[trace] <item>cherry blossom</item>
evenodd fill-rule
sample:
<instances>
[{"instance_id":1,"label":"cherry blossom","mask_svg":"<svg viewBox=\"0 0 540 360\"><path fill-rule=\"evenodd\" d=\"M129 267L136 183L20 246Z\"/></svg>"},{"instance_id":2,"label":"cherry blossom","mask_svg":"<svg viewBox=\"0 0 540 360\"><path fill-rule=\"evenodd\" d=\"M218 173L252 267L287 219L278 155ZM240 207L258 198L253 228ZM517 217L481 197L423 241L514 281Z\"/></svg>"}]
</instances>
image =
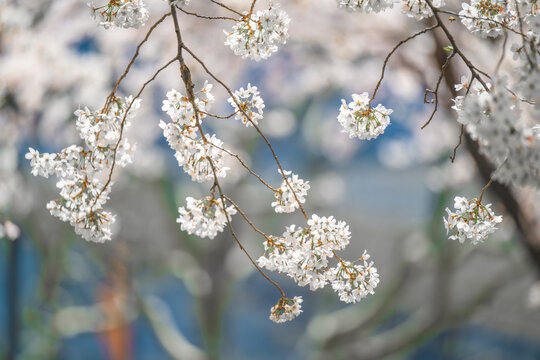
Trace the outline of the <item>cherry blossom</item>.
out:
<instances>
[{"instance_id":1,"label":"cherry blossom","mask_svg":"<svg viewBox=\"0 0 540 360\"><path fill-rule=\"evenodd\" d=\"M365 139L369 140L377 137L382 134L390 122L389 115L394 111L379 104L373 109L370 104L371 101L367 93L359 94L352 94L353 101L347 104L343 98L342 105L337 119L344 129L343 132L347 132L350 138L358 137L360 139Z\"/></svg>"},{"instance_id":2,"label":"cherry blossom","mask_svg":"<svg viewBox=\"0 0 540 360\"><path fill-rule=\"evenodd\" d=\"M231 32L224 32L228 36L224 44L231 48L235 54L244 58L250 58L256 61L270 57L273 53L278 51L278 45L285 44L288 37L288 25L290 20L286 13L279 9L278 5L271 5L270 8L250 14L244 12L244 17L234 26Z\"/></svg>"},{"instance_id":3,"label":"cherry blossom","mask_svg":"<svg viewBox=\"0 0 540 360\"><path fill-rule=\"evenodd\" d=\"M455 213L446 207L447 217L443 219L447 234L451 232L449 240L457 240L463 244L465 240L469 240L475 245L486 240L488 235L494 232L496 229L495 225L502 222L502 216L495 215L491 208L491 204L483 205L476 198L470 199L464 197L456 196L454 200Z\"/></svg>"}]
</instances>

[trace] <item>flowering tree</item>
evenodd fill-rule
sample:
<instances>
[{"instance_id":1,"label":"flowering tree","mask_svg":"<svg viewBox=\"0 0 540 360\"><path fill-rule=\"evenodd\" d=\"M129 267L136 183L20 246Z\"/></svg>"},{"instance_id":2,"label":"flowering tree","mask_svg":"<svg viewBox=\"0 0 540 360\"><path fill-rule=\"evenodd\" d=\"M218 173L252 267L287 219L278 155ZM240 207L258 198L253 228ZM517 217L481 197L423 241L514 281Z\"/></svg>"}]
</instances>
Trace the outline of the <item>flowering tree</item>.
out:
<instances>
[{"instance_id":1,"label":"flowering tree","mask_svg":"<svg viewBox=\"0 0 540 360\"><path fill-rule=\"evenodd\" d=\"M77 137L75 144L51 154L31 148L27 154L32 174L44 177L56 176L59 198L45 205L52 215L70 224L84 240L99 243L113 240L116 215L108 210L107 203L120 169L138 165L134 141L127 139L128 130L144 117L139 112L149 89L158 81L161 74L173 66L179 72L166 92L161 92L162 110L169 119L151 125L161 130L178 164L193 182L200 183L205 195L199 198L188 196L178 209L178 229L202 238L212 239L227 230L253 266L280 294L270 312L270 319L276 322L290 321L301 313L302 296L288 296L272 277L272 272L284 273L299 285L315 290L330 286L344 303L355 303L374 293L379 283L378 272L367 251L357 255L345 252L352 235L346 222L333 217L311 214L303 207L307 200L320 194L312 193L310 181L300 178L296 170L286 170L262 127L265 121L265 103L258 87L249 83L235 90L208 65L203 54L195 51L190 42L191 28L184 25L184 19L212 23L222 21L230 23L219 42L226 46L214 52L233 51L239 68L245 62L266 60L295 40L295 33L289 30L296 20L278 5L249 1L232 4L210 0L205 8L197 7L196 1L174 0L148 8L142 0L113 0L88 6L105 34L131 28L148 29L100 106L75 110ZM449 107L440 84L449 85L460 131L448 163L458 162L461 142L466 142L486 181L478 196L471 198L455 196L453 210L446 208L447 215L439 224L447 233L448 239L480 246L503 220L484 199L485 190L496 186L502 203L520 230L534 262L540 267L540 247L534 212L528 216L516 194L523 187L538 188L540 180L540 114L538 105L540 94L540 21L537 16L538 5L531 1L473 1L461 4L462 9L457 11L442 1L419 0L400 2L402 13L420 23L422 28L388 48L371 95L362 88L354 88L350 98L334 105L337 121L343 134L333 134L336 143L347 137L359 142L377 139L391 125L393 110L375 102L392 56L418 37L432 33L440 61L433 89L425 89L424 102L433 108L421 128L437 127L437 111ZM244 170L259 183L260 188L273 194L275 200L267 205L277 214L301 212L303 223L288 225L282 235L265 233L226 190L223 182ZM262 139L273 159L281 183L274 184L255 172L246 159L218 136L219 122L229 122L236 121L234 125L256 133ZM456 19L481 42L502 37L496 44L500 52L495 71L488 72L468 56L457 38ZM152 42L156 31L174 34L176 52L168 58L158 57L156 62L139 73L136 80L126 85L147 45ZM338 1L331 4L340 11L357 13L379 13L394 7L395 1ZM231 221L238 216L263 242L264 252L257 257L249 253ZM463 65L467 72L455 85L456 63ZM502 68L503 61L510 52L514 58L513 68ZM6 222L5 233L17 239L11 222ZM151 25L146 25L151 14L160 17ZM119 96L120 89L136 95Z\"/></svg>"}]
</instances>

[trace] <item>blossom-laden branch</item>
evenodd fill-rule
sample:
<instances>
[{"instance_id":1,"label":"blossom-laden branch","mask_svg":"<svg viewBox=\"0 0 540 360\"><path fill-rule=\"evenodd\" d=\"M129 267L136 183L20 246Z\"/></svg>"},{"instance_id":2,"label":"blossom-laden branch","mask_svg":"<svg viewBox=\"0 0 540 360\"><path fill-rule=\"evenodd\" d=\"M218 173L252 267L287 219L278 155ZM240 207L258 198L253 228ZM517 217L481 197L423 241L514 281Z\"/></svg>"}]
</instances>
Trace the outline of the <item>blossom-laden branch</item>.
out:
<instances>
[{"instance_id":1,"label":"blossom-laden branch","mask_svg":"<svg viewBox=\"0 0 540 360\"><path fill-rule=\"evenodd\" d=\"M181 35L175 10L172 8L173 19L177 38L180 72L187 95L168 96L168 100L164 102L164 110L173 118L173 123L161 125L169 143L177 152L177 158L182 158L184 162L179 162L184 168L191 163L208 165L209 170L205 170L201 181L210 180L210 174L214 175L210 196L200 201L188 197L188 208L180 208L180 222L184 230L203 236L213 237L227 225L232 236L258 271L280 291L282 297L272 309L270 318L277 322L287 321L300 314L301 297L287 298L280 287L264 273L263 268L285 272L301 286L309 285L311 290L320 289L330 282L342 301L355 303L373 292L379 281L377 270L369 260L367 252L356 262L348 262L342 259L336 254L336 250L343 250L349 242L350 233L345 222L341 221L337 222L333 217L321 217L314 215L309 219L302 205L310 185L290 172L284 171L271 145L258 127L258 122L262 117L262 100L258 99L257 89L248 85L247 91L242 89L234 93L205 66L186 46ZM190 69L185 62L183 55L184 50L192 55L212 78L223 86L231 96L229 100L244 124L253 126L265 140L275 159L284 181L279 189L274 189L277 201L272 204L277 212L291 212L299 207L308 220L308 229L291 225L281 238L263 233L231 199L226 197L219 180L226 175L218 164L222 155L208 153L209 149L224 150L221 144L216 144L202 129L201 121L207 113L208 106L213 98L209 93L211 86L206 83L202 91L195 93ZM230 216L238 211L256 232L264 236L265 254L255 262L246 250L232 227ZM193 142L199 142L208 156L194 155L185 161L187 157L178 154L183 151L192 155L198 152L191 149ZM335 256L338 260L337 267L331 267L328 260ZM192 172L194 180L199 179L200 170L201 165ZM225 207L226 199L234 207ZM218 200L213 197L216 189ZM250 171L254 175L265 184L261 178ZM202 99L196 94L205 94ZM213 229L210 234L206 229Z\"/></svg>"}]
</instances>

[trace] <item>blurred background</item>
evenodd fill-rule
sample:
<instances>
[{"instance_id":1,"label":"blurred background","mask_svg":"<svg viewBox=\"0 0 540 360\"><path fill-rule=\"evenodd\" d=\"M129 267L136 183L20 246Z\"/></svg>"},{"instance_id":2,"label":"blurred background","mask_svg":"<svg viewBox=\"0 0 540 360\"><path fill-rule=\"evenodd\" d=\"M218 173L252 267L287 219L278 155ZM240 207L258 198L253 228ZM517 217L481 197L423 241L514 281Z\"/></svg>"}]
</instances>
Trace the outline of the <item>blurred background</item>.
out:
<instances>
[{"instance_id":1,"label":"blurred background","mask_svg":"<svg viewBox=\"0 0 540 360\"><path fill-rule=\"evenodd\" d=\"M304 296L303 314L290 323L276 324L267 319L280 294L257 273L226 231L211 241L182 233L175 219L187 196L199 197L208 193L208 185L192 183L177 164L157 125L165 116L160 105L169 89L183 89L176 65L163 72L143 93L141 108L126 136L138 145L133 164L116 173L109 208L118 215L113 241L103 244L88 243L76 236L70 226L52 217L44 205L58 196L54 179L33 178L24 155L30 146L42 152L56 152L71 144L79 144L73 112L80 107L100 108L151 24L168 11L165 0L145 0L151 15L147 26L140 29L102 29L83 0L0 0L0 219L6 233L0 242L0 357L10 359L540 359L540 265L527 242L540 241L538 229L516 219L497 189L484 195L504 221L487 242L476 247L447 240L442 220L455 195L478 196L486 181L476 168L483 167L473 147L460 146L454 164L449 160L461 132L450 106L451 89L465 71L457 59L452 65L441 89L441 106L430 126L420 130L434 107L423 102L425 88L433 89L439 73L443 43L436 33L427 33L406 44L392 56L376 102L394 110L387 131L375 141L350 140L341 130L336 118L342 97L348 102L352 93L373 92L385 55L402 39L430 24L407 18L397 8L382 14L358 14L338 9L334 0L288 0L281 5L291 18L289 42L265 62L238 59L223 43L232 21L211 21L179 14L184 41L230 88L257 85L266 104L262 126L284 166L312 184L305 205L308 212L345 220L354 236L344 256L355 260L366 248L379 269L381 282L375 294L354 305L344 305L329 287L315 292L297 286L285 276L269 273L290 296ZM300 214L277 215L270 206L274 196L231 157L224 190L264 232L280 235L286 225L304 223ZM282 182L270 152L255 131L231 119L209 119L207 125L269 183L276 187ZM155 30L119 90L120 95L135 94L147 79L177 53L172 21L169 17ZM493 72L500 53L502 40L481 40L469 34L458 23L450 25L463 49L484 71ZM533 189L505 189L530 219L540 219L538 195ZM236 215L232 220L242 242L255 258L263 254L262 239ZM228 15L225 10L206 0L198 0L188 10L211 16ZM227 94L215 85L213 113L230 114ZM188 58L197 90L208 78L199 66ZM248 0L229 0L225 3L242 11L250 8ZM514 61L507 55L501 70L511 73ZM449 2L449 9L458 9L461 4ZM259 1L256 8L263 9L269 2Z\"/></svg>"}]
</instances>

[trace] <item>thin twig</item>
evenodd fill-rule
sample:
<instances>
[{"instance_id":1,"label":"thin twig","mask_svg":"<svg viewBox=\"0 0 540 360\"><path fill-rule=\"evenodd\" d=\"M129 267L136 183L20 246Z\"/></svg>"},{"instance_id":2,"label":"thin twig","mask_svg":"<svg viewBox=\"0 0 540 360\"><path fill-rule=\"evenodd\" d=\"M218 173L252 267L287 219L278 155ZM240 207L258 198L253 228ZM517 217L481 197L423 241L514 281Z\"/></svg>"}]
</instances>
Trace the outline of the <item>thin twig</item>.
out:
<instances>
[{"instance_id":1,"label":"thin twig","mask_svg":"<svg viewBox=\"0 0 540 360\"><path fill-rule=\"evenodd\" d=\"M249 13L250 15L252 14L257 0L253 0L251 4Z\"/></svg>"},{"instance_id":2,"label":"thin twig","mask_svg":"<svg viewBox=\"0 0 540 360\"><path fill-rule=\"evenodd\" d=\"M172 13L166 13L155 23L150 27L144 38L138 45L134 54L132 58L128 64L125 70L116 83L113 89L107 98L104 106L101 112L107 112L107 109L115 95L117 89L122 80L126 77L131 67L135 61L139 54L140 49L145 42L149 39L150 35L156 27L168 17Z\"/></svg>"},{"instance_id":3,"label":"thin twig","mask_svg":"<svg viewBox=\"0 0 540 360\"><path fill-rule=\"evenodd\" d=\"M480 196L478 200L478 204L480 204L485 193L486 189L490 187L494 179L490 178L489 182L482 188Z\"/></svg>"},{"instance_id":4,"label":"thin twig","mask_svg":"<svg viewBox=\"0 0 540 360\"><path fill-rule=\"evenodd\" d=\"M494 73L496 74L498 73L503 61L505 57L506 52L506 48L508 37L508 33L506 30L504 33L504 38L502 46L502 50L501 55L497 63Z\"/></svg>"},{"instance_id":5,"label":"thin twig","mask_svg":"<svg viewBox=\"0 0 540 360\"><path fill-rule=\"evenodd\" d=\"M243 19L244 15L244 14L241 13L226 5L222 3L215 0L209 0L212 2L234 13L242 17Z\"/></svg>"},{"instance_id":6,"label":"thin twig","mask_svg":"<svg viewBox=\"0 0 540 360\"><path fill-rule=\"evenodd\" d=\"M200 110L199 113L207 115L211 117L213 117L219 119L228 119L237 114L237 112L233 112L233 113L226 116L221 116L214 114L210 113Z\"/></svg>"},{"instance_id":7,"label":"thin twig","mask_svg":"<svg viewBox=\"0 0 540 360\"><path fill-rule=\"evenodd\" d=\"M257 228L254 224L241 209L237 204L228 197L225 194L224 197L230 204L234 206L244 219L253 229L255 231L264 237L264 238L268 240L272 240L269 236L261 230Z\"/></svg>"},{"instance_id":8,"label":"thin twig","mask_svg":"<svg viewBox=\"0 0 540 360\"><path fill-rule=\"evenodd\" d=\"M447 57L445 62L442 67L437 81L436 86L434 91L430 91L426 89L426 94L425 92L424 101L426 98L426 96L428 92L429 92L433 93L434 97L434 108L429 118L426 123L422 126L421 125L421 129L423 129L430 123L434 116L438 108L439 99L438 97L438 93L441 82L444 76L444 74L449 64L451 59L455 56L456 52L453 50L451 54Z\"/></svg>"},{"instance_id":9,"label":"thin twig","mask_svg":"<svg viewBox=\"0 0 540 360\"><path fill-rule=\"evenodd\" d=\"M192 12L190 12L182 8L183 7L176 6L177 9L188 15L194 16L198 18L206 19L211 20L231 20L237 22L238 20L234 18L229 17L215 16L208 16L202 15Z\"/></svg>"},{"instance_id":10,"label":"thin twig","mask_svg":"<svg viewBox=\"0 0 540 360\"><path fill-rule=\"evenodd\" d=\"M246 170L258 179L261 183L274 192L278 192L279 191L271 186L266 182L247 165L240 157L240 156L234 153L227 149L210 142L209 143L209 144L225 152L231 156L235 157Z\"/></svg>"},{"instance_id":11,"label":"thin twig","mask_svg":"<svg viewBox=\"0 0 540 360\"><path fill-rule=\"evenodd\" d=\"M451 162L454 163L456 156L457 150L460 146L462 143L462 137L464 133L464 125L462 124L460 128L459 142L458 143L454 148L453 151L453 155L451 156L450 157Z\"/></svg>"},{"instance_id":12,"label":"thin twig","mask_svg":"<svg viewBox=\"0 0 540 360\"><path fill-rule=\"evenodd\" d=\"M437 23L436 25L426 28L422 30L411 35L405 39L402 40L394 46L394 48L389 52L384 60L380 77L373 92L373 94L370 100L370 102L374 99L377 92L384 77L385 70L388 62L390 58L397 49L402 45L418 36L427 32L433 30L439 26Z\"/></svg>"}]
</instances>

